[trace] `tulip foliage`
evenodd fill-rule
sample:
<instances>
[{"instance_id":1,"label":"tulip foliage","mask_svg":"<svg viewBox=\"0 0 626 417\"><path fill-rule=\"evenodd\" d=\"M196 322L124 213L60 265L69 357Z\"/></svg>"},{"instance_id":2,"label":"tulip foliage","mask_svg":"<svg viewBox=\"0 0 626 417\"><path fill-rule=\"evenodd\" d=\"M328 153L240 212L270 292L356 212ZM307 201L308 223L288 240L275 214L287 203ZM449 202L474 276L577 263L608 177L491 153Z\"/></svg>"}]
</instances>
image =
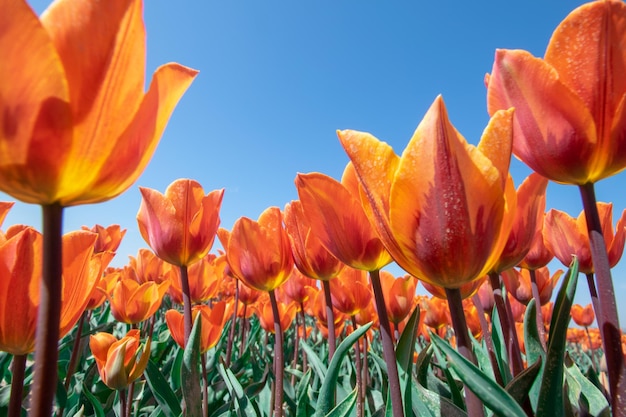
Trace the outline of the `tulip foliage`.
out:
<instances>
[{"instance_id":1,"label":"tulip foliage","mask_svg":"<svg viewBox=\"0 0 626 417\"><path fill-rule=\"evenodd\" d=\"M318 172L294 174L298 200L264 210L256 220L241 216L229 230L219 224L224 188L206 193L195 179L177 179L162 192L141 186L136 226L147 245L121 267L111 266L126 232L120 225L86 227L61 235L62 208L110 200L131 186L148 163L173 109L197 72L176 63L159 67L145 93L145 36L141 0L100 1L56 0L39 19L23 0L0 0L0 189L18 200L43 206L43 233L28 225L10 225L0 230L0 415L67 416L365 416L626 416L626 337L619 328L611 270L622 256L626 234L626 208L614 225L612 203L596 202L593 184L626 168L626 22L626 4L616 0L601 0L578 7L556 29L543 59L524 51L498 50L486 81L489 122L475 147L452 125L442 96L436 97L401 154L368 132L338 130L338 140L349 159L340 180ZM584 210L577 218L545 204L548 180L580 187ZM508 169L513 154L535 171L517 187ZM574 303L579 274L586 278L592 300L586 307ZM14 204L1 202L0 226ZM395 277L390 263L405 271ZM217 237L223 249L212 248Z\"/></svg>"}]
</instances>

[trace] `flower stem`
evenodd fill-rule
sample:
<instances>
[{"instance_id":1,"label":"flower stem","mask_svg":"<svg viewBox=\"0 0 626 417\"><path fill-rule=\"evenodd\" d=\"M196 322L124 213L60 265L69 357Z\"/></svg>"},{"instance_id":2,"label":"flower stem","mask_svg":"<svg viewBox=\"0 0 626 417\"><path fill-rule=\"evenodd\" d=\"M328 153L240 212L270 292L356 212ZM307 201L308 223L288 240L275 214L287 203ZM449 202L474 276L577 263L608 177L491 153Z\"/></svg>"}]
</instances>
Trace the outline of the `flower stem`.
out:
<instances>
[{"instance_id":1,"label":"flower stem","mask_svg":"<svg viewBox=\"0 0 626 417\"><path fill-rule=\"evenodd\" d=\"M274 291L275 290L269 291L270 301L274 318L275 342L275 355L274 359L275 371L275 392L274 417L282 417L283 413L283 374L284 370L283 349L283 335L280 320L280 315L277 302Z\"/></svg>"},{"instance_id":2,"label":"flower stem","mask_svg":"<svg viewBox=\"0 0 626 417\"><path fill-rule=\"evenodd\" d=\"M11 368L12 375L10 399L8 413L8 417L21 417L24 382L27 355L15 355L13 358Z\"/></svg>"},{"instance_id":3,"label":"flower stem","mask_svg":"<svg viewBox=\"0 0 626 417\"><path fill-rule=\"evenodd\" d=\"M622 347L617 306L611 272L596 201L594 183L579 186L587 225L598 294L598 300L599 310L596 315L602 338L606 357L613 416L626 416L626 368L624 364L624 354Z\"/></svg>"},{"instance_id":4,"label":"flower stem","mask_svg":"<svg viewBox=\"0 0 626 417\"><path fill-rule=\"evenodd\" d=\"M465 317L462 302L461 294L459 289L453 289L445 288L447 297L459 353L476 365L477 361L471 347L471 342ZM478 397L466 386L465 391L467 412L469 417L476 417L484 415L482 403Z\"/></svg>"},{"instance_id":5,"label":"flower stem","mask_svg":"<svg viewBox=\"0 0 626 417\"><path fill-rule=\"evenodd\" d=\"M364 413L364 395L362 377L361 351L360 346L360 342L358 339L354 346L355 350L355 368L356 378L357 394L356 413L357 417L363 417ZM355 315L354 314L351 318L354 329L355 331L358 327Z\"/></svg>"},{"instance_id":6,"label":"flower stem","mask_svg":"<svg viewBox=\"0 0 626 417\"><path fill-rule=\"evenodd\" d=\"M488 322L485 317L485 312L481 301L477 293L472 296L472 301L477 310L484 341L488 352L490 361L496 381L499 385L503 387L505 386L504 381L499 368L495 349Z\"/></svg>"},{"instance_id":7,"label":"flower stem","mask_svg":"<svg viewBox=\"0 0 626 417\"><path fill-rule=\"evenodd\" d=\"M304 309L304 304L302 301L300 304L300 311L299 313L301 317L301 321L300 319L301 325L302 334L301 336L303 341L305 341L307 337L306 328L306 323ZM303 357L302 372L306 373L308 369L308 362L307 355L303 353Z\"/></svg>"},{"instance_id":8,"label":"flower stem","mask_svg":"<svg viewBox=\"0 0 626 417\"><path fill-rule=\"evenodd\" d=\"M499 274L493 272L488 274L493 293L494 299L501 325L504 339L505 338L507 350L511 364L513 376L515 376L523 370L523 364L521 356L521 351L519 347L515 326L507 310L506 304L502 290Z\"/></svg>"},{"instance_id":9,"label":"flower stem","mask_svg":"<svg viewBox=\"0 0 626 417\"><path fill-rule=\"evenodd\" d=\"M58 375L57 371L59 330L61 306L62 284L62 229L63 207L58 204L42 205L43 219L43 246L42 279L40 287L40 302L38 312L35 351L35 366L31 405L31 417L48 417L52 414L52 410Z\"/></svg>"},{"instance_id":10,"label":"flower stem","mask_svg":"<svg viewBox=\"0 0 626 417\"><path fill-rule=\"evenodd\" d=\"M201 366L203 386L203 398L202 403L203 411L203 415L208 415L209 411L208 396L209 395L208 388L207 368L206 363L206 357L205 353L200 353L201 362Z\"/></svg>"},{"instance_id":11,"label":"flower stem","mask_svg":"<svg viewBox=\"0 0 626 417\"><path fill-rule=\"evenodd\" d=\"M384 359L387 367L389 388L392 404L392 412L394 417L404 417L403 405L394 346L382 288L378 269L369 273L372 284L377 312L379 317Z\"/></svg>"},{"instance_id":12,"label":"flower stem","mask_svg":"<svg viewBox=\"0 0 626 417\"><path fill-rule=\"evenodd\" d=\"M236 286L234 305L231 322L228 335L226 355L225 362L225 367L228 368L230 367L233 346L236 326L237 316L237 312L239 300L239 281L235 279L235 288Z\"/></svg>"},{"instance_id":13,"label":"flower stem","mask_svg":"<svg viewBox=\"0 0 626 417\"><path fill-rule=\"evenodd\" d=\"M181 284L183 303L184 337L185 346L186 346L190 336L193 324L192 321L191 303L190 290L188 276L188 269L186 265L180 265L180 272Z\"/></svg>"},{"instance_id":14,"label":"flower stem","mask_svg":"<svg viewBox=\"0 0 626 417\"><path fill-rule=\"evenodd\" d=\"M328 333L328 345L329 351L328 356L328 360L329 364L333 356L336 349L336 340L334 320L334 314L332 306L332 300L329 281L322 281L326 307L326 313Z\"/></svg>"},{"instance_id":15,"label":"flower stem","mask_svg":"<svg viewBox=\"0 0 626 417\"><path fill-rule=\"evenodd\" d=\"M545 351L547 350L545 328L539 292L536 277L536 270L533 269L529 270L531 284L531 289L533 297L535 301L536 309L536 323L541 345Z\"/></svg>"}]
</instances>

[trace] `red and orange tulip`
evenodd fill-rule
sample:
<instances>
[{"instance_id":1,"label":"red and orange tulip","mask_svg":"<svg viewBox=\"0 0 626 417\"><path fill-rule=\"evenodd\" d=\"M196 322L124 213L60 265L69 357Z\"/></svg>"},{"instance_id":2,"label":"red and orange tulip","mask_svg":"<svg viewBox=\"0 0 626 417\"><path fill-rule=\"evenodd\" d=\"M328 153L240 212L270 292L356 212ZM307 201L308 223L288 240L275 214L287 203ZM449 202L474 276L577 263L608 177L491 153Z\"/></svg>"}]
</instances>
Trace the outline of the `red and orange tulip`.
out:
<instances>
[{"instance_id":1,"label":"red and orange tulip","mask_svg":"<svg viewBox=\"0 0 626 417\"><path fill-rule=\"evenodd\" d=\"M39 18L24 0L2 0L0 20L0 49L3 53L0 69L1 86L0 123L4 127L0 132L0 190L24 202L44 205L57 204L65 207L109 200L126 190L138 177L149 162L175 106L196 75L196 71L171 62L156 70L148 92L144 93L146 62L145 32L141 0L107 1L101 2L56 0Z\"/></svg>"},{"instance_id":2,"label":"red and orange tulip","mask_svg":"<svg viewBox=\"0 0 626 417\"><path fill-rule=\"evenodd\" d=\"M519 262L518 266L526 269L533 270L546 266L554 257L553 253L546 243L546 238L544 232L545 220L546 214L544 213L541 218L541 220L538 224L529 250L523 260Z\"/></svg>"},{"instance_id":3,"label":"red and orange tulip","mask_svg":"<svg viewBox=\"0 0 626 417\"><path fill-rule=\"evenodd\" d=\"M82 229L95 233L99 236L94 246L94 249L96 253L108 251L109 252L116 252L126 232L126 229L121 229L120 225L112 225L105 227L97 224L90 229L86 226L82 226Z\"/></svg>"},{"instance_id":4,"label":"red and orange tulip","mask_svg":"<svg viewBox=\"0 0 626 417\"><path fill-rule=\"evenodd\" d=\"M373 300L373 295L367 277L367 272L349 267L345 267L336 278L330 281L330 285L332 304L335 309L348 316L354 316L370 306Z\"/></svg>"},{"instance_id":5,"label":"red and orange tulip","mask_svg":"<svg viewBox=\"0 0 626 417\"><path fill-rule=\"evenodd\" d=\"M391 258L370 222L361 203L358 186L352 166L348 163L341 182L321 173L298 174L295 181L304 214L308 220L313 234L317 236L325 247L339 260L352 268L370 271L378 270L391 262Z\"/></svg>"},{"instance_id":6,"label":"red and orange tulip","mask_svg":"<svg viewBox=\"0 0 626 417\"><path fill-rule=\"evenodd\" d=\"M270 207L263 212L257 221L244 217L238 218L229 234L225 229L220 229L219 238L226 251L227 260L233 274L245 284L259 291L271 291L275 289L288 279L294 265L289 238L283 226L283 216L279 207Z\"/></svg>"},{"instance_id":7,"label":"red and orange tulip","mask_svg":"<svg viewBox=\"0 0 626 417\"><path fill-rule=\"evenodd\" d=\"M494 114L477 147L470 145L450 123L442 98L438 97L428 111L402 155L398 157L390 146L369 134L355 131L340 131L338 135L345 150L353 163L364 191L372 218L380 237L396 262L406 271L424 281L446 288L458 288L467 283L483 277L496 263L503 249L512 226L516 204L515 190L508 174L511 152L513 110L501 111Z\"/></svg>"},{"instance_id":8,"label":"red and orange tulip","mask_svg":"<svg viewBox=\"0 0 626 417\"><path fill-rule=\"evenodd\" d=\"M559 261L568 267L571 262L573 253L578 258L580 273L593 273L594 271L584 211L575 219L564 212L555 209L551 209L546 216L545 225L546 242ZM624 210L613 233L612 212L612 203L597 203L610 267L615 266L620 259L623 253L626 235L626 210Z\"/></svg>"},{"instance_id":9,"label":"red and orange tulip","mask_svg":"<svg viewBox=\"0 0 626 417\"><path fill-rule=\"evenodd\" d=\"M313 279L306 276L297 268L293 268L291 275L285 283L278 288L278 294L280 299L287 304L291 302L294 302L299 305L303 304L308 300L310 292L307 289L311 287L316 287L316 280Z\"/></svg>"},{"instance_id":10,"label":"red and orange tulip","mask_svg":"<svg viewBox=\"0 0 626 417\"><path fill-rule=\"evenodd\" d=\"M626 5L621 1L610 0L590 2L574 10L557 28L553 34L543 59L535 57L523 50L497 50L491 75L487 77L488 93L488 110L492 114L501 109L516 107L513 150L516 155L536 172L556 182L580 185L597 182L626 168L626 137L623 133L626 122L624 99L626 84L623 80L623 69L626 64L626 50L623 45L626 34Z\"/></svg>"},{"instance_id":11,"label":"red and orange tulip","mask_svg":"<svg viewBox=\"0 0 626 417\"><path fill-rule=\"evenodd\" d=\"M271 305L269 297L267 294L263 294L252 307L256 315L259 319L262 328L267 332L273 333L275 332L273 311ZM290 326L293 321L298 310L298 306L294 303L285 304L279 302L277 304L280 320L280 325L283 332L285 332Z\"/></svg>"},{"instance_id":12,"label":"red and orange tulip","mask_svg":"<svg viewBox=\"0 0 626 417\"><path fill-rule=\"evenodd\" d=\"M143 283L149 281L160 283L171 280L174 273L171 265L165 262L150 250L145 248L143 249L139 249L137 257L129 256L130 260L130 267L134 270L135 278L139 283Z\"/></svg>"},{"instance_id":13,"label":"red and orange tulip","mask_svg":"<svg viewBox=\"0 0 626 417\"><path fill-rule=\"evenodd\" d=\"M188 179L178 179L169 185L164 194L152 189L140 187L142 200L137 217L138 224L141 235L159 257L172 265L183 266L189 266L203 257L211 250L220 221L219 214L224 190L215 190L205 196L202 186L196 181Z\"/></svg>"},{"instance_id":14,"label":"red and orange tulip","mask_svg":"<svg viewBox=\"0 0 626 417\"><path fill-rule=\"evenodd\" d=\"M293 201L285 206L284 217L285 227L290 239L295 265L304 275L310 278L320 280L327 281L333 278L340 272L344 265L323 246L321 241L312 230L309 222L303 211L302 203L299 201Z\"/></svg>"},{"instance_id":15,"label":"red and orange tulip","mask_svg":"<svg viewBox=\"0 0 626 417\"><path fill-rule=\"evenodd\" d=\"M216 297L219 287L219 281L223 278L226 265L226 261L224 257L218 257L213 254L208 254L199 261L191 265L188 270L189 284L191 303L202 303ZM180 276L175 267L172 270L169 292L173 302L183 305L183 297Z\"/></svg>"},{"instance_id":16,"label":"red and orange tulip","mask_svg":"<svg viewBox=\"0 0 626 417\"><path fill-rule=\"evenodd\" d=\"M120 390L124 389L143 374L149 360L150 352L150 338L143 348L139 357L137 356L140 349L140 334L138 329L132 329L123 338L119 340L110 333L100 332L90 336L90 348L96 362L101 379L110 389Z\"/></svg>"},{"instance_id":17,"label":"red and orange tulip","mask_svg":"<svg viewBox=\"0 0 626 417\"><path fill-rule=\"evenodd\" d=\"M415 295L416 287L418 281L413 277L407 274L401 277L396 278L394 275L387 271L380 271L380 278L383 291L385 304L387 309L389 321L397 325L407 317L413 310L417 302Z\"/></svg>"},{"instance_id":18,"label":"red and orange tulip","mask_svg":"<svg viewBox=\"0 0 626 417\"><path fill-rule=\"evenodd\" d=\"M530 272L528 269L518 269L512 268L502 273L502 277L509 294L522 304L527 305L532 298L533 300ZM548 267L543 267L536 270L535 278L539 295L539 301L541 305L545 305L551 298L555 287L563 273L563 270L557 270L551 276Z\"/></svg>"},{"instance_id":19,"label":"red and orange tulip","mask_svg":"<svg viewBox=\"0 0 626 417\"><path fill-rule=\"evenodd\" d=\"M220 301L213 304L212 307L202 304L192 306L192 321L195 321L198 314L200 314L201 320L201 328L200 351L204 353L215 346L219 340L225 323L228 318L228 313L225 311L227 306L225 301ZM184 348L184 319L183 314L176 310L170 309L165 314L167 325L174 340L179 346Z\"/></svg>"}]
</instances>

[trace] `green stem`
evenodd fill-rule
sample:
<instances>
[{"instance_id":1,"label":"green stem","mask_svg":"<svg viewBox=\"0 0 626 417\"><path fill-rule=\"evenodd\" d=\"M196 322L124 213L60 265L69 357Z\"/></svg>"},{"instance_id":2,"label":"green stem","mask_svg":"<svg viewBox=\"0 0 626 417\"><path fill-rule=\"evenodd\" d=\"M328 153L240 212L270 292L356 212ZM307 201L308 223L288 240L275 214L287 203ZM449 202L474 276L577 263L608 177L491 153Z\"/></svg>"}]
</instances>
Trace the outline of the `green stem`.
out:
<instances>
[{"instance_id":1,"label":"green stem","mask_svg":"<svg viewBox=\"0 0 626 417\"><path fill-rule=\"evenodd\" d=\"M611 272L596 201L594 183L588 183L579 187L583 204L587 226L598 294L598 304L600 308L596 315L602 338L606 357L613 416L626 416L626 368L624 362L624 354L622 347L617 306Z\"/></svg>"},{"instance_id":2,"label":"green stem","mask_svg":"<svg viewBox=\"0 0 626 417\"><path fill-rule=\"evenodd\" d=\"M12 361L11 370L12 374L10 399L8 413L8 417L20 417L22 408L24 381L27 355L15 355Z\"/></svg>"},{"instance_id":3,"label":"green stem","mask_svg":"<svg viewBox=\"0 0 626 417\"><path fill-rule=\"evenodd\" d=\"M274 290L269 292L270 300L274 318L275 340L275 355L274 359L275 371L275 392L274 417L282 417L283 413L283 407L282 409L284 392L283 385L284 362L283 355L283 334L280 322L280 315Z\"/></svg>"},{"instance_id":4,"label":"green stem","mask_svg":"<svg viewBox=\"0 0 626 417\"><path fill-rule=\"evenodd\" d=\"M363 417L364 413L364 396L362 376L361 352L360 349L360 340L357 340L354 346L355 350L355 368L356 378L357 394L356 413L357 417ZM354 314L351 318L354 329L355 331L358 327L355 315Z\"/></svg>"},{"instance_id":5,"label":"green stem","mask_svg":"<svg viewBox=\"0 0 626 417\"><path fill-rule=\"evenodd\" d=\"M329 351L328 356L328 360L329 364L333 356L336 349L336 340L334 320L334 314L332 306L332 300L329 281L322 281L322 285L324 293L328 333L328 345Z\"/></svg>"},{"instance_id":6,"label":"green stem","mask_svg":"<svg viewBox=\"0 0 626 417\"><path fill-rule=\"evenodd\" d=\"M382 338L383 352L384 359L387 367L389 388L392 405L392 412L394 417L404 417L403 403L400 386L394 345L384 298L379 272L377 269L369 273L373 289L377 313L379 317L381 338Z\"/></svg>"},{"instance_id":7,"label":"green stem","mask_svg":"<svg viewBox=\"0 0 626 417\"><path fill-rule=\"evenodd\" d=\"M43 216L43 244L42 279L40 287L40 302L38 311L35 352L34 379L32 392L31 409L31 417L48 417L52 414L52 410L58 375L57 369L58 357L58 347L62 289L62 229L63 207L58 204L42 206Z\"/></svg>"},{"instance_id":8,"label":"green stem","mask_svg":"<svg viewBox=\"0 0 626 417\"><path fill-rule=\"evenodd\" d=\"M239 300L239 283L237 279L235 282L235 296L234 307L228 335L226 355L225 362L225 367L228 368L230 367L235 332L237 316L237 312Z\"/></svg>"},{"instance_id":9,"label":"green stem","mask_svg":"<svg viewBox=\"0 0 626 417\"><path fill-rule=\"evenodd\" d=\"M461 294L459 289L449 289L445 289L451 315L451 318L456 338L458 350L464 357L476 365L477 361L472 349L466 321L463 308ZM467 412L469 417L477 417L484 416L484 411L481 400L466 386L465 391Z\"/></svg>"}]
</instances>

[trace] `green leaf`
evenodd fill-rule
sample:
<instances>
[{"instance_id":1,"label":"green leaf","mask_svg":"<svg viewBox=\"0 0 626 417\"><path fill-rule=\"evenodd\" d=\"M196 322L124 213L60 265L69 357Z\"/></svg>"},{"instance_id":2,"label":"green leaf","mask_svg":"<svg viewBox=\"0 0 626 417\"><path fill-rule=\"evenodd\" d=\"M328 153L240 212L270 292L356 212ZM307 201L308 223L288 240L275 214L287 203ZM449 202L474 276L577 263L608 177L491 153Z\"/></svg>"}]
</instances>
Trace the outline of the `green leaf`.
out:
<instances>
[{"instance_id":1,"label":"green leaf","mask_svg":"<svg viewBox=\"0 0 626 417\"><path fill-rule=\"evenodd\" d=\"M413 404L420 404L419 412L415 415L424 416L430 416L437 417L441 416L452 417L467 417L467 413L463 410L460 409L448 399L438 394L423 387L421 384L417 384L413 394L414 399Z\"/></svg>"},{"instance_id":2,"label":"green leaf","mask_svg":"<svg viewBox=\"0 0 626 417\"><path fill-rule=\"evenodd\" d=\"M512 377L508 361L508 355L505 343L506 339L502 332L502 328L497 308L494 306L492 313L492 338L496 355L496 359L503 381L505 385L509 383Z\"/></svg>"},{"instance_id":3,"label":"green leaf","mask_svg":"<svg viewBox=\"0 0 626 417\"><path fill-rule=\"evenodd\" d=\"M479 399L497 415L505 417L525 417L526 415L524 411L516 401L501 387L494 381L486 375L476 366L447 344L445 341L435 334L431 333L431 340L440 351L446 355L448 361L448 365L453 368L459 377L465 384L470 389L474 392Z\"/></svg>"},{"instance_id":4,"label":"green leaf","mask_svg":"<svg viewBox=\"0 0 626 417\"><path fill-rule=\"evenodd\" d=\"M588 379L582 373L574 361L568 356L565 358L566 374L565 372L566 380L570 388L569 391L570 397L575 399L577 404L583 402L586 406L586 412L593 416L610 416L610 410L608 401L602 392ZM571 395L575 392L576 396Z\"/></svg>"},{"instance_id":5,"label":"green leaf","mask_svg":"<svg viewBox=\"0 0 626 417\"><path fill-rule=\"evenodd\" d=\"M545 367L543 373L537 408L536 417L559 416L564 414L563 384L564 370L564 359L567 331L571 317L570 312L575 293L578 275L578 260L575 258L566 274L558 294L554 307L550 328L549 342Z\"/></svg>"},{"instance_id":6,"label":"green leaf","mask_svg":"<svg viewBox=\"0 0 626 417\"><path fill-rule=\"evenodd\" d=\"M297 404L296 413L296 417L307 417L310 413L309 397L308 395L312 371L309 367L309 369L300 380L298 384L296 395Z\"/></svg>"},{"instance_id":7,"label":"green leaf","mask_svg":"<svg viewBox=\"0 0 626 417\"><path fill-rule=\"evenodd\" d=\"M95 416L98 417L105 417L105 412L100 401L92 394L89 388L84 383L83 386L82 392L88 400L93 408Z\"/></svg>"},{"instance_id":8,"label":"green leaf","mask_svg":"<svg viewBox=\"0 0 626 417\"><path fill-rule=\"evenodd\" d=\"M224 380L227 388L232 398L236 400L234 404L237 415L241 417L250 416L257 416L257 413L249 399L245 394L243 388L235 375L230 369L226 369L222 363L218 363L218 369L220 374Z\"/></svg>"},{"instance_id":9,"label":"green leaf","mask_svg":"<svg viewBox=\"0 0 626 417\"><path fill-rule=\"evenodd\" d=\"M358 393L358 388L355 388L349 395L344 398L344 400L340 403L327 414L326 413L326 417L346 417L350 415L355 406Z\"/></svg>"},{"instance_id":10,"label":"green leaf","mask_svg":"<svg viewBox=\"0 0 626 417\"><path fill-rule=\"evenodd\" d=\"M154 364L153 361L149 361L144 374L147 383L155 399L166 417L177 417L182 413L178 398L167 382L166 378L162 374L157 365Z\"/></svg>"},{"instance_id":11,"label":"green leaf","mask_svg":"<svg viewBox=\"0 0 626 417\"><path fill-rule=\"evenodd\" d=\"M301 341L300 345L303 349L307 355L308 362L311 367L316 373L318 377L322 380L324 379L327 373L327 367L323 362L318 356L314 349L308 345L305 341Z\"/></svg>"},{"instance_id":12,"label":"green leaf","mask_svg":"<svg viewBox=\"0 0 626 417\"><path fill-rule=\"evenodd\" d=\"M181 373L182 391L185 403L186 417L202 417L202 405L201 401L202 397L200 387L200 373L199 369L200 357L201 321L201 315L198 314L194 322L189 339L184 350Z\"/></svg>"},{"instance_id":13,"label":"green leaf","mask_svg":"<svg viewBox=\"0 0 626 417\"><path fill-rule=\"evenodd\" d=\"M538 360L529 367L525 369L521 372L511 381L507 385L505 389L520 405L522 405L530 390L541 370L543 361L540 355Z\"/></svg>"},{"instance_id":14,"label":"green leaf","mask_svg":"<svg viewBox=\"0 0 626 417\"><path fill-rule=\"evenodd\" d=\"M358 328L343 340L336 350L330 363L319 394L315 416L324 416L329 413L334 403L335 391L341 363L344 357L355 342L371 327L371 322Z\"/></svg>"},{"instance_id":15,"label":"green leaf","mask_svg":"<svg viewBox=\"0 0 626 417\"><path fill-rule=\"evenodd\" d=\"M413 358L420 315L420 307L416 306L405 327L396 347L396 358L398 365L399 376L403 399L404 416L410 415L412 408L412 398L411 394L412 380L412 375L411 368L413 364Z\"/></svg>"}]
</instances>

